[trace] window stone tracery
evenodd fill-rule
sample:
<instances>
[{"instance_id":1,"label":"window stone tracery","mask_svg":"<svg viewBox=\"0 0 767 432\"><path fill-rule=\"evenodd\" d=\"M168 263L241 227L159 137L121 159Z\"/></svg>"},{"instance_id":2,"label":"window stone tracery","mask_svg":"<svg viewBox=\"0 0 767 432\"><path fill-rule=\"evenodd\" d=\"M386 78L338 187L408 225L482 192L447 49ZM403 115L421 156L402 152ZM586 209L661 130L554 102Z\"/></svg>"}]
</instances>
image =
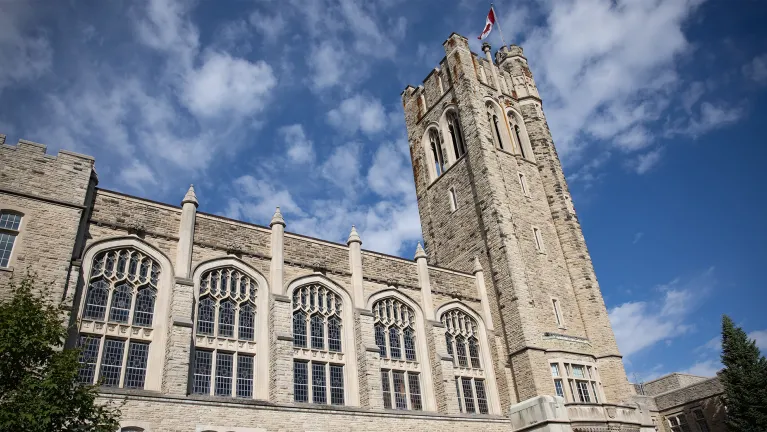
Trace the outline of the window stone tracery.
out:
<instances>
[{"instance_id":1,"label":"window stone tracery","mask_svg":"<svg viewBox=\"0 0 767 432\"><path fill-rule=\"evenodd\" d=\"M161 270L159 264L146 254L132 247L102 251L93 258L81 315L80 334L77 345L81 348L79 378L81 382L91 384L98 382L105 386L132 388L144 388L145 384L155 307Z\"/></svg>"},{"instance_id":2,"label":"window stone tracery","mask_svg":"<svg viewBox=\"0 0 767 432\"><path fill-rule=\"evenodd\" d=\"M255 355L256 346L255 342L257 310L256 303L259 287L257 282L250 276L234 266L224 266L211 269L202 273L199 280L197 310L195 326L195 352L192 371L192 393L227 397L254 398Z\"/></svg>"},{"instance_id":3,"label":"window stone tracery","mask_svg":"<svg viewBox=\"0 0 767 432\"><path fill-rule=\"evenodd\" d=\"M389 297L376 301L373 306L375 340L378 346L381 359L381 373L384 407L388 409L419 410L423 408L420 379L421 369L416 352L415 312L411 307L394 297Z\"/></svg>"},{"instance_id":4,"label":"window stone tracery","mask_svg":"<svg viewBox=\"0 0 767 432\"><path fill-rule=\"evenodd\" d=\"M345 372L345 358L342 341L343 336L343 301L340 295L320 283L313 283L299 286L293 291L292 302L292 316L294 359L293 367L294 391L294 401L299 402L321 404L342 405L346 403L344 384Z\"/></svg>"},{"instance_id":5,"label":"window stone tracery","mask_svg":"<svg viewBox=\"0 0 767 432\"><path fill-rule=\"evenodd\" d=\"M486 377L480 353L479 330L477 321L467 313L457 307L446 312L442 315L441 320L445 327L445 337L448 353L453 357L455 386L461 412L487 414L489 410L485 381Z\"/></svg>"}]
</instances>

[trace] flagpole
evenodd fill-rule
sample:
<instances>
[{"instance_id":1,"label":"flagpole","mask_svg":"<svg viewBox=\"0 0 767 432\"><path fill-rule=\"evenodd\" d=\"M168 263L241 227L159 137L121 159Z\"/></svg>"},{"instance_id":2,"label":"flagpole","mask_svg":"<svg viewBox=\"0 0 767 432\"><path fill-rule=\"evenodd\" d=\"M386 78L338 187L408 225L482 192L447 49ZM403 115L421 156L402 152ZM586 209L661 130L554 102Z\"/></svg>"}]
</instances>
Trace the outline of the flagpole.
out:
<instances>
[{"instance_id":1,"label":"flagpole","mask_svg":"<svg viewBox=\"0 0 767 432\"><path fill-rule=\"evenodd\" d=\"M498 15L495 11L493 3L491 3L491 9L495 18L495 20L498 26L499 33L501 37L503 45L506 46L505 38L504 38L501 27L500 22Z\"/></svg>"}]
</instances>

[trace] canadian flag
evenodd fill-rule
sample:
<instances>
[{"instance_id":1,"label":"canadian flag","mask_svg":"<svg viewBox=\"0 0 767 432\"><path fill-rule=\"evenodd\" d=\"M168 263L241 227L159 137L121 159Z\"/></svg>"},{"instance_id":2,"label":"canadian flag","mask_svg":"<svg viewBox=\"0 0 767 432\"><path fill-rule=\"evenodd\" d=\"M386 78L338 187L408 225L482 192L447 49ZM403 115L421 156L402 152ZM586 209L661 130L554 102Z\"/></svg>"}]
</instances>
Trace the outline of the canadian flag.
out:
<instances>
[{"instance_id":1,"label":"canadian flag","mask_svg":"<svg viewBox=\"0 0 767 432\"><path fill-rule=\"evenodd\" d=\"M478 39L483 40L489 35L496 21L494 9L491 7L486 19L486 24L483 31L479 37L478 35Z\"/></svg>"}]
</instances>

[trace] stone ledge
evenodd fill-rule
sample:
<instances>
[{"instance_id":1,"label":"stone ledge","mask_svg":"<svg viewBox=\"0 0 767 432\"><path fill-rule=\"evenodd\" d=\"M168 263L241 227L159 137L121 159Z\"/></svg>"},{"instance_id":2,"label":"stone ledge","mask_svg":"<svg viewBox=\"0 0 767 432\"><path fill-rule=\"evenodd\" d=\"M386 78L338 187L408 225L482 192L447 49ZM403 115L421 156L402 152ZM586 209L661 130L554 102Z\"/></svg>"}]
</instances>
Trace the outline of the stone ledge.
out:
<instances>
[{"instance_id":1,"label":"stone ledge","mask_svg":"<svg viewBox=\"0 0 767 432\"><path fill-rule=\"evenodd\" d=\"M193 328L194 326L193 322L190 318L180 317L172 317L171 321L173 326L188 328Z\"/></svg>"},{"instance_id":2,"label":"stone ledge","mask_svg":"<svg viewBox=\"0 0 767 432\"><path fill-rule=\"evenodd\" d=\"M175 282L177 285L181 285L193 287L194 285L194 281L190 278L175 277Z\"/></svg>"}]
</instances>

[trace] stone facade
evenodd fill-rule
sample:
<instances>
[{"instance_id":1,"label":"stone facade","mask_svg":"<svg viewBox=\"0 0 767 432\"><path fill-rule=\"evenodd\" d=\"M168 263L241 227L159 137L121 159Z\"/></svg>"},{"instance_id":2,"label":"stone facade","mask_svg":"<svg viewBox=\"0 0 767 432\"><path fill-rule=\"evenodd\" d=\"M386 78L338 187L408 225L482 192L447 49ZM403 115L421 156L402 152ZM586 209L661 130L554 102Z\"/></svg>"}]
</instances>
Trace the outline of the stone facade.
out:
<instances>
[{"instance_id":1,"label":"stone facade","mask_svg":"<svg viewBox=\"0 0 767 432\"><path fill-rule=\"evenodd\" d=\"M105 384L102 398L124 400L122 424L126 430L165 431L476 430L501 431L524 430L556 431L651 430L652 399L639 397L628 382L532 75L520 47L503 47L494 61L487 46L485 59L469 51L466 39L454 33L444 44L446 56L418 89L408 86L402 94L425 245L411 261L362 249L363 240L353 227L346 245L293 234L278 208L268 226L255 225L197 211L198 199L192 187L177 207L98 188L93 158L63 151L54 157L45 154L45 146L25 141L0 147L0 211L22 217L8 266L0 269L0 295L10 278L29 269L50 285L52 298L64 299L72 309L70 346L82 346L83 380ZM429 147L432 130L441 156ZM495 132L492 113L502 122Z\"/></svg>"},{"instance_id":2,"label":"stone facade","mask_svg":"<svg viewBox=\"0 0 767 432\"><path fill-rule=\"evenodd\" d=\"M648 398L651 406L653 422L658 425L658 430L665 432L673 432L682 428L672 429L672 425L683 422L689 426L688 430L704 432L723 432L727 431L725 423L726 413L723 397L724 390L718 377L709 378L679 373L673 373L648 382L636 385L637 393Z\"/></svg>"}]
</instances>

